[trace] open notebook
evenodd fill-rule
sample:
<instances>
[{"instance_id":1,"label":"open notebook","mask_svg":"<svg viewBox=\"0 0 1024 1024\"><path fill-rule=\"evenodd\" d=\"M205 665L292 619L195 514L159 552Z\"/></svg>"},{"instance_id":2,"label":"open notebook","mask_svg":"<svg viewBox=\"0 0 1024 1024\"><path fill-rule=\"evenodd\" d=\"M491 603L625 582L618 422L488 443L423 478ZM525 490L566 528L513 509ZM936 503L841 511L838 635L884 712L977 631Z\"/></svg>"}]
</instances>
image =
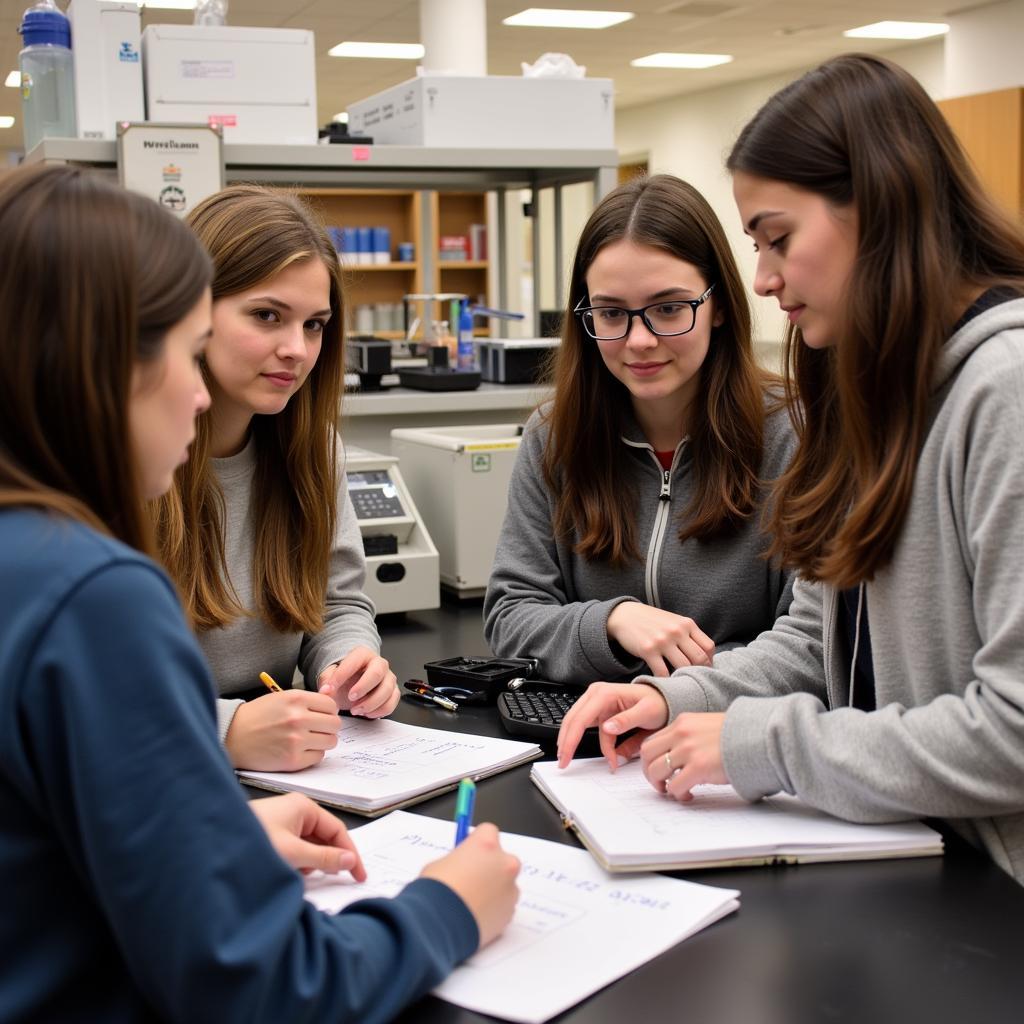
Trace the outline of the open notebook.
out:
<instances>
[{"instance_id":1,"label":"open notebook","mask_svg":"<svg viewBox=\"0 0 1024 1024\"><path fill-rule=\"evenodd\" d=\"M584 851L538 838L502 833L502 846L520 859L519 898L513 920L501 937L475 954L432 991L439 997L464 1008L523 1024L540 1024L738 908L739 892L655 875L617 879L603 872ZM400 811L351 831L369 874L367 882L355 885L349 875L325 876L319 873L306 877L306 898L327 913L337 913L358 899L395 896L425 865L450 851L456 829L454 823Z\"/></svg>"},{"instance_id":2,"label":"open notebook","mask_svg":"<svg viewBox=\"0 0 1024 1024\"><path fill-rule=\"evenodd\" d=\"M575 761L562 772L554 761L534 765L530 776L603 867L614 872L682 869L742 864L852 860L942 855L943 847L941 835L918 821L888 825L862 825L845 822L813 809L794 797L780 794L751 804L741 798L731 786L697 786L691 803L683 804L657 792L643 776L639 760L611 772L602 758Z\"/></svg>"},{"instance_id":3,"label":"open notebook","mask_svg":"<svg viewBox=\"0 0 1024 1024\"><path fill-rule=\"evenodd\" d=\"M424 799L455 787L462 778L480 779L530 761L542 755L536 744L412 726L385 719L372 721L346 717L339 732L338 744L318 765L295 772L238 771L239 778L248 785L280 792L297 791L325 804L371 817Z\"/></svg>"}]
</instances>

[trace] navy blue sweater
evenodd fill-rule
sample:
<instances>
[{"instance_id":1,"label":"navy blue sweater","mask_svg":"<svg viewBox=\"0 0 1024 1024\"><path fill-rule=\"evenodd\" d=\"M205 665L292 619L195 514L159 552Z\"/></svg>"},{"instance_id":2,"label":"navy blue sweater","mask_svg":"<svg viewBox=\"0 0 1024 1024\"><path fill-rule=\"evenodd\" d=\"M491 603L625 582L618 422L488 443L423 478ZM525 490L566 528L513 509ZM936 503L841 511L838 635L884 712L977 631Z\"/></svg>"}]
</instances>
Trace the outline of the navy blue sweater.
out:
<instances>
[{"instance_id":1,"label":"navy blue sweater","mask_svg":"<svg viewBox=\"0 0 1024 1024\"><path fill-rule=\"evenodd\" d=\"M42 511L6 510L0 518L0 1021L122 1022L161 1019L175 1021L371 1022L386 1020L437 983L478 945L478 931L468 908L446 885L418 879L393 900L364 900L336 917L324 916L303 900L301 879L276 854L249 808L217 741L212 681L168 580L156 566L132 550L77 523Z\"/></svg>"}]
</instances>

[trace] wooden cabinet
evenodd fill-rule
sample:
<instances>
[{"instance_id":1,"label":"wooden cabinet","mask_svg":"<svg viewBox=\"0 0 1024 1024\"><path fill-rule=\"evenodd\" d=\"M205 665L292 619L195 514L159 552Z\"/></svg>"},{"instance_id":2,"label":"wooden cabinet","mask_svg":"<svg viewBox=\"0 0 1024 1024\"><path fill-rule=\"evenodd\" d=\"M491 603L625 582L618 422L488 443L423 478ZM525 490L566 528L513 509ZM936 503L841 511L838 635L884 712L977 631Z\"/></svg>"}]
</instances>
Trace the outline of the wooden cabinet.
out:
<instances>
[{"instance_id":1,"label":"wooden cabinet","mask_svg":"<svg viewBox=\"0 0 1024 1024\"><path fill-rule=\"evenodd\" d=\"M350 333L373 333L377 336L395 338L402 336L395 309L405 294L451 292L467 294L472 301L490 304L488 287L490 231L488 227L487 192L431 191L392 189L341 189L317 188L299 190L329 228L387 227L391 241L391 261L376 264L345 261L347 328ZM441 251L442 238L465 237L465 256L457 259L444 258ZM397 260L400 244L411 243L415 259L410 262ZM474 250L469 249L471 237L477 242ZM476 333L488 333L479 327Z\"/></svg>"},{"instance_id":2,"label":"wooden cabinet","mask_svg":"<svg viewBox=\"0 0 1024 1024\"><path fill-rule=\"evenodd\" d=\"M1018 218L1024 217L1024 88L1011 88L982 94L939 101L938 105L966 151L983 183L997 200Z\"/></svg>"}]
</instances>

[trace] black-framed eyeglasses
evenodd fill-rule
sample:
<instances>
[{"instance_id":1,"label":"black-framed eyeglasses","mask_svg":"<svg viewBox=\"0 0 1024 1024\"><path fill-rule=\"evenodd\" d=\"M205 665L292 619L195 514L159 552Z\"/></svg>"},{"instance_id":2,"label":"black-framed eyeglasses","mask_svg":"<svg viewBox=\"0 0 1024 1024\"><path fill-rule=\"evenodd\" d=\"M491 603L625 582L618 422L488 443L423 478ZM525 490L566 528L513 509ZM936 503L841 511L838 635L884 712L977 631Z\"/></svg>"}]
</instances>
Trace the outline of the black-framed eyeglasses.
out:
<instances>
[{"instance_id":1,"label":"black-framed eyeglasses","mask_svg":"<svg viewBox=\"0 0 1024 1024\"><path fill-rule=\"evenodd\" d=\"M690 332L695 326L697 310L709 298L715 286L714 282L697 298L692 300L680 299L662 300L637 309L629 309L613 306L584 306L585 299L581 299L574 311L581 321L588 335L598 341L610 341L624 339L629 335L634 317L639 316L646 327L652 334L663 337L677 336Z\"/></svg>"}]
</instances>

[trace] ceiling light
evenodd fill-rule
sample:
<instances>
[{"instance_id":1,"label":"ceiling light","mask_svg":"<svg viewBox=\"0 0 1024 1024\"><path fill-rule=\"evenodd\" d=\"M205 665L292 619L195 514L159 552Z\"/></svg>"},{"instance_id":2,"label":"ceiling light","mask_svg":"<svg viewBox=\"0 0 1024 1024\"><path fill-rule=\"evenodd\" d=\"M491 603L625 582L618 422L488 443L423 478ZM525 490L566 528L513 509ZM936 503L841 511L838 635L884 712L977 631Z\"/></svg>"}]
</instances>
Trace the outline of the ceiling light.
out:
<instances>
[{"instance_id":1,"label":"ceiling light","mask_svg":"<svg viewBox=\"0 0 1024 1024\"><path fill-rule=\"evenodd\" d=\"M19 88L21 84L21 75L19 70L12 70L8 75L5 81L5 86L12 88Z\"/></svg>"},{"instance_id":2,"label":"ceiling light","mask_svg":"<svg viewBox=\"0 0 1024 1024\"><path fill-rule=\"evenodd\" d=\"M5 115L0 117L0 128L10 128L14 126L15 122L15 118L13 116Z\"/></svg>"},{"instance_id":3,"label":"ceiling light","mask_svg":"<svg viewBox=\"0 0 1024 1024\"><path fill-rule=\"evenodd\" d=\"M672 52L658 52L630 61L631 65L637 67L671 68L682 69L704 69L728 63L734 59L732 55Z\"/></svg>"},{"instance_id":4,"label":"ceiling light","mask_svg":"<svg viewBox=\"0 0 1024 1024\"><path fill-rule=\"evenodd\" d=\"M403 59L414 60L421 59L425 54L425 49L423 45L418 43L394 43L351 41L345 41L333 47L328 51L329 55L338 57L386 59Z\"/></svg>"},{"instance_id":5,"label":"ceiling light","mask_svg":"<svg viewBox=\"0 0 1024 1024\"><path fill-rule=\"evenodd\" d=\"M630 12L529 8L502 20L505 25L523 27L574 28L583 29L603 29L632 19L635 15Z\"/></svg>"},{"instance_id":6,"label":"ceiling light","mask_svg":"<svg viewBox=\"0 0 1024 1024\"><path fill-rule=\"evenodd\" d=\"M915 40L946 34L949 30L949 25L944 23L897 21L881 21L842 32L844 36L852 38L869 38Z\"/></svg>"},{"instance_id":7,"label":"ceiling light","mask_svg":"<svg viewBox=\"0 0 1024 1024\"><path fill-rule=\"evenodd\" d=\"M138 6L153 9L176 10L193 10L196 4L196 0L138 0Z\"/></svg>"},{"instance_id":8,"label":"ceiling light","mask_svg":"<svg viewBox=\"0 0 1024 1024\"><path fill-rule=\"evenodd\" d=\"M332 119L332 123L347 124L349 120L349 116L347 110L333 115Z\"/></svg>"}]
</instances>

